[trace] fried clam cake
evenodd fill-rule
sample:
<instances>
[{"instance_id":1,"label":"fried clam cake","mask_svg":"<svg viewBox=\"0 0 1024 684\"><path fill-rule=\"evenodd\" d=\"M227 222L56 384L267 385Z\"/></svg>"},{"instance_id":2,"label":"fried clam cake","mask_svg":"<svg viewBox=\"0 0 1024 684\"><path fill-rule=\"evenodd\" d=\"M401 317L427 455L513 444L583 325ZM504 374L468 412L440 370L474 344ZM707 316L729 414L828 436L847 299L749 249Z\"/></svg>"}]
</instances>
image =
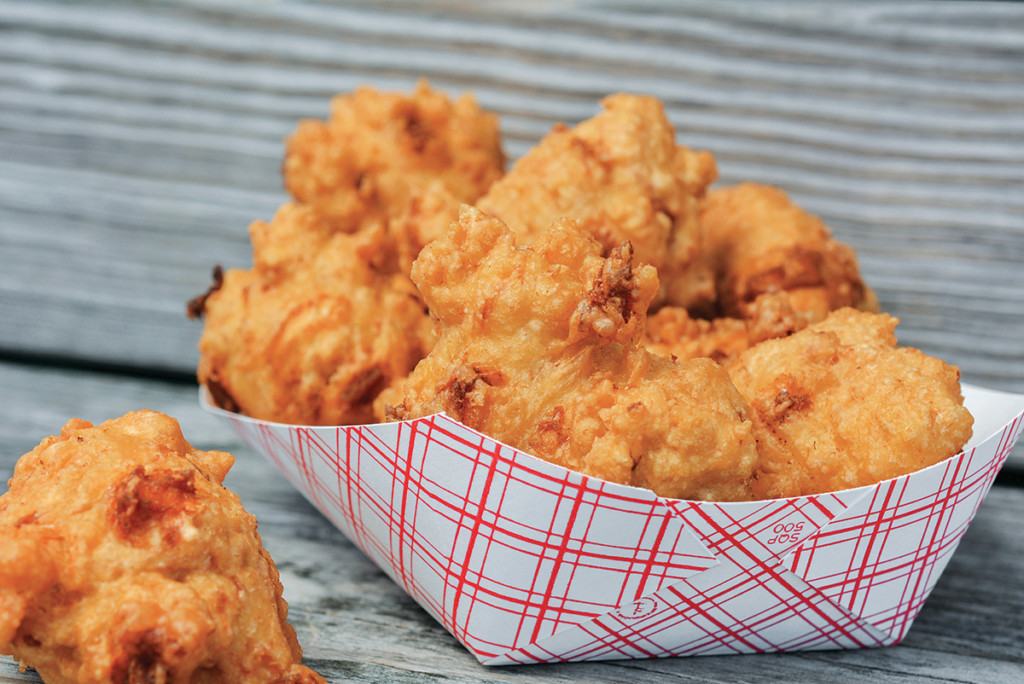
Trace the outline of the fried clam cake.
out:
<instances>
[{"instance_id":1,"label":"fried clam cake","mask_svg":"<svg viewBox=\"0 0 1024 684\"><path fill-rule=\"evenodd\" d=\"M283 169L285 185L296 201L284 204L270 222L256 221L250 226L254 267L217 273L210 292L190 302L190 316L205 317L198 376L220 406L263 420L310 425L366 423L374 419L371 406L379 391L410 370L433 343L432 325L407 272L421 245L446 228L450 220L430 221L438 212L417 202L428 188L453 202L474 201L504 172L497 117L481 109L470 95L452 100L422 81L411 94L381 92L367 87L334 98L329 120L304 120L288 140Z\"/></svg>"},{"instance_id":2,"label":"fried clam cake","mask_svg":"<svg viewBox=\"0 0 1024 684\"><path fill-rule=\"evenodd\" d=\"M302 653L288 618L279 573L258 536L256 521L221 483L234 461L229 453L196 450L186 442L175 419L152 411L138 411L96 426L82 420L70 420L58 436L48 437L18 461L9 489L0 499L0 653L13 655L25 666L34 667L49 684L201 683L322 684L323 678L300 664Z\"/></svg>"},{"instance_id":3,"label":"fried clam cake","mask_svg":"<svg viewBox=\"0 0 1024 684\"><path fill-rule=\"evenodd\" d=\"M292 424L333 425L372 422L372 404L381 390L410 371L434 343L433 324L409 276L380 266L390 244L381 226L348 233L339 231L314 207L288 203L281 207L271 222L254 222L250 229L253 251L253 268L229 270L211 293L195 304L193 313L204 316L204 328L199 342L200 360L197 377L221 407L260 419Z\"/></svg>"},{"instance_id":4,"label":"fried clam cake","mask_svg":"<svg viewBox=\"0 0 1024 684\"><path fill-rule=\"evenodd\" d=\"M706 256L715 275L719 316L743 318L748 305L761 295L785 292L793 309L808 316L812 322L821 320L832 310L848 306L869 311L878 311L877 298L862 280L855 253L851 247L836 240L822 220L799 206L781 189L757 183L742 184L710 190L700 213L699 225Z\"/></svg>"},{"instance_id":5,"label":"fried clam cake","mask_svg":"<svg viewBox=\"0 0 1024 684\"><path fill-rule=\"evenodd\" d=\"M759 465L754 490L759 498L793 497L867 485L927 467L958 453L972 434L973 418L963 405L959 369L916 349L898 345L894 330L899 320L891 316L843 308L832 313L824 320L784 338L766 340L740 353L727 369L739 392L750 402L758 441Z\"/></svg>"},{"instance_id":6,"label":"fried clam cake","mask_svg":"<svg viewBox=\"0 0 1024 684\"><path fill-rule=\"evenodd\" d=\"M705 151L695 151L677 143L674 129L657 97L618 93L602 99L602 112L572 128L560 123L514 165L506 175L492 185L476 206L501 220L513 230L521 244L530 244L544 233L555 219L570 218L599 242L605 255L625 241L631 242L636 262L651 265L658 270L660 289L655 304L670 304L696 310L706 309L714 299L714 281L703 251L697 217L707 186L716 179L717 169L713 156Z\"/></svg>"},{"instance_id":7,"label":"fried clam cake","mask_svg":"<svg viewBox=\"0 0 1024 684\"><path fill-rule=\"evenodd\" d=\"M384 222L402 211L415 189L437 182L460 202L474 202L504 173L505 156L501 148L498 116L481 108L469 93L454 99L432 88L426 80L420 81L411 93L383 92L366 86L333 98L328 120L303 119L287 141L283 170L285 188L298 202L316 207L329 220L365 223L372 221Z\"/></svg>"},{"instance_id":8,"label":"fried clam cake","mask_svg":"<svg viewBox=\"0 0 1024 684\"><path fill-rule=\"evenodd\" d=\"M420 417L440 411L499 440L554 463L610 481L646 487L666 497L723 500L748 499L756 456L747 406L720 366L707 358L681 363L649 353L641 343L645 313L658 288L656 271L651 265L635 265L628 242L602 256L605 248L571 220L558 220L529 246L517 246L515 235L498 219L464 206L457 223L442 237L427 245L413 265L412 275L430 309L440 322L439 343L405 380L381 394L385 416L393 420Z\"/></svg>"}]
</instances>

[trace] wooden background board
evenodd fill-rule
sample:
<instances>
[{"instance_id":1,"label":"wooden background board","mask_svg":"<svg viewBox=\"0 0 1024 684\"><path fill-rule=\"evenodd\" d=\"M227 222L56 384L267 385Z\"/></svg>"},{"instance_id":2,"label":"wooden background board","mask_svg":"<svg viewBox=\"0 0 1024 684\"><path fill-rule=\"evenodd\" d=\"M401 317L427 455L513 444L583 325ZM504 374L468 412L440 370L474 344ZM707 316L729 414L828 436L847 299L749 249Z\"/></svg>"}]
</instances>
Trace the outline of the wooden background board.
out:
<instances>
[{"instance_id":1,"label":"wooden background board","mask_svg":"<svg viewBox=\"0 0 1024 684\"><path fill-rule=\"evenodd\" d=\"M421 76L453 94L471 89L485 107L499 112L510 158L521 154L557 121L575 122L596 113L601 96L619 90L652 93L664 100L681 142L716 154L723 184L748 179L779 184L859 250L866 279L878 290L884 308L902 318L901 339L960 366L968 382L1024 393L1024 191L1024 5L952 3L517 2L492 4L391 2L303 3L281 2L67 3L0 2L0 349L191 374L199 328L183 316L183 302L206 288L212 264L249 265L248 222L269 218L285 197L279 183L283 141L301 117L325 117L330 96L362 84L405 91Z\"/></svg>"},{"instance_id":2,"label":"wooden background board","mask_svg":"<svg viewBox=\"0 0 1024 684\"><path fill-rule=\"evenodd\" d=\"M1019 521L1024 513L1024 446L1019 448L904 645L880 651L484 670L231 434L197 408L193 378L200 325L184 317L184 301L206 289L212 265L247 266L251 252L245 227L286 201L279 174L284 140L301 117L325 118L330 97L362 84L407 91L420 77L453 94L471 89L483 106L500 113L508 157L518 157L559 121L574 123L597 112L602 95L621 90L654 94L662 99L683 143L715 153L723 185L748 179L780 185L858 250L865 278L878 292L884 309L900 317L900 340L959 366L969 383L1024 394L1024 2L717 2L521 0L500 3L383 1L310 2L223 0L100 2L0 0L0 478L7 479L16 458L75 414L98 421L144 405L174 414L197 447L227 449L240 458L229 482L257 516L269 548L283 566L295 622L309 657L333 680L556 681L821 679L823 673L847 681L947 680L1016 682L1024 673L1023 585ZM0 662L0 681L39 681L6 662Z\"/></svg>"}]
</instances>

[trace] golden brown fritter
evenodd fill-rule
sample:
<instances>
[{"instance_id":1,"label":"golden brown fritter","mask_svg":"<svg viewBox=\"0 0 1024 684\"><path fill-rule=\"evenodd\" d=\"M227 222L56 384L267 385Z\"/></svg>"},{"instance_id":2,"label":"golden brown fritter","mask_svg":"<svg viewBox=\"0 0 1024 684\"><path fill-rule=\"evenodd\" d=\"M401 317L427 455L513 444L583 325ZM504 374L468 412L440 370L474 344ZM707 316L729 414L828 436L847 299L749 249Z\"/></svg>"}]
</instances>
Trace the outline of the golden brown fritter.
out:
<instances>
[{"instance_id":1,"label":"golden brown fritter","mask_svg":"<svg viewBox=\"0 0 1024 684\"><path fill-rule=\"evenodd\" d=\"M707 187L718 175L713 157L708 152L696 152L676 144L674 128L666 117L661 102L654 97L618 94L603 99L603 112L571 129L559 124L526 155L476 203L481 210L501 219L515 232L521 244L532 244L557 218L573 218L602 245L605 255L627 239L633 245L636 262L655 266L662 284L658 302L696 309L707 307L714 298L712 275L703 257L696 215Z\"/></svg>"},{"instance_id":2,"label":"golden brown fritter","mask_svg":"<svg viewBox=\"0 0 1024 684\"><path fill-rule=\"evenodd\" d=\"M388 258L389 243L381 225L349 234L337 230L312 207L285 204L270 223L256 222L250 227L254 264L252 269L227 271L220 286L201 303L206 320L200 342L199 380L222 407L261 419L293 424L328 425L373 422L372 403L381 390L410 371L434 343L433 325L410 279L403 273L383 271L376 262Z\"/></svg>"},{"instance_id":3,"label":"golden brown fritter","mask_svg":"<svg viewBox=\"0 0 1024 684\"><path fill-rule=\"evenodd\" d=\"M0 653L11 654L52 684L147 682L162 683L323 683L318 675L300 664L302 653L287 617L278 570L262 546L254 518L244 510L238 498L220 484L234 461L228 453L194 450L184 439L176 421L160 413L142 410L96 426L74 419L18 461L9 491L0 497Z\"/></svg>"},{"instance_id":4,"label":"golden brown fritter","mask_svg":"<svg viewBox=\"0 0 1024 684\"><path fill-rule=\"evenodd\" d=\"M611 481L646 487L666 497L730 500L747 498L756 455L745 403L719 366L706 358L682 364L648 353L640 343L646 310L658 287L655 269L648 265L635 266L628 242L602 257L602 247L569 220L557 221L529 247L516 247L514 234L497 219L465 206L452 230L425 247L412 268L413 278L441 326L439 343L406 380L380 397L389 419L415 418L440 411L501 441L568 468Z\"/></svg>"},{"instance_id":5,"label":"golden brown fritter","mask_svg":"<svg viewBox=\"0 0 1024 684\"><path fill-rule=\"evenodd\" d=\"M809 314L813 321L823 320L828 312L846 306L877 312L878 304L872 291L862 282L854 249L835 240L824 223L792 202L784 192L774 187L752 183L745 183L736 186L711 190L700 214L700 226L705 251L715 273L720 316L743 317L745 305L765 293L787 292L793 309Z\"/></svg>"},{"instance_id":6,"label":"golden brown fritter","mask_svg":"<svg viewBox=\"0 0 1024 684\"><path fill-rule=\"evenodd\" d=\"M283 171L286 188L298 202L315 206L327 219L350 226L385 221L403 211L412 191L430 183L439 182L460 201L473 202L504 172L505 157L502 151L497 116L481 109L471 95L464 95L453 101L421 80L411 94L382 92L366 87L333 98L329 120L302 120L287 142Z\"/></svg>"},{"instance_id":7,"label":"golden brown fritter","mask_svg":"<svg viewBox=\"0 0 1024 684\"><path fill-rule=\"evenodd\" d=\"M458 217L459 209L462 203L440 183L433 183L413 191L403 211L387 223L388 239L393 246L396 268L406 274L410 273L412 264L424 246L444 234Z\"/></svg>"},{"instance_id":8,"label":"golden brown fritter","mask_svg":"<svg viewBox=\"0 0 1024 684\"><path fill-rule=\"evenodd\" d=\"M958 369L912 348L898 347L894 331L898 320L890 316L844 308L829 315L826 319L786 338L765 341L739 354L728 370L731 378L752 409L758 441L759 471L754 490L759 498L778 498L825 492L871 484L932 465L959 452L971 435L973 419L963 404Z\"/></svg>"},{"instance_id":9,"label":"golden brown fritter","mask_svg":"<svg viewBox=\"0 0 1024 684\"><path fill-rule=\"evenodd\" d=\"M190 316L206 315L198 376L220 405L260 419L299 424L347 424L373 421L372 404L379 391L409 371L433 344L432 326L407 272L420 247L450 222L425 213L419 197L429 190L450 203L476 200L504 170L496 116L481 110L469 95L452 101L422 81L412 94L382 93L366 87L334 99L329 121L302 121L288 143L284 165L285 185L299 202L283 205L270 223L258 221L250 226L254 268L218 274L211 292L190 304Z\"/></svg>"},{"instance_id":10,"label":"golden brown fritter","mask_svg":"<svg viewBox=\"0 0 1024 684\"><path fill-rule=\"evenodd\" d=\"M786 336L808 326L808 316L794 311L785 292L760 295L751 304L744 306L744 318L719 318L708 320L692 317L686 310L679 307L664 307L648 317L644 339L647 349L658 354L682 360L708 357L726 366L742 351L762 341Z\"/></svg>"}]
</instances>

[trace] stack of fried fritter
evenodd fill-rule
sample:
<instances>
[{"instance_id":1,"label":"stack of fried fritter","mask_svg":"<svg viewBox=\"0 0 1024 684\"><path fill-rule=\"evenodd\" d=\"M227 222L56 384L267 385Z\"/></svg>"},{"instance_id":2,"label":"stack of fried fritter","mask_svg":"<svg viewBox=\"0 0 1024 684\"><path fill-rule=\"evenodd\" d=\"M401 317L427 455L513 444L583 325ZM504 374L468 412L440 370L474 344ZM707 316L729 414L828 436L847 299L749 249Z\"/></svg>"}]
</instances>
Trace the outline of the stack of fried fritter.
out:
<instances>
[{"instance_id":1,"label":"stack of fried fritter","mask_svg":"<svg viewBox=\"0 0 1024 684\"><path fill-rule=\"evenodd\" d=\"M269 223L258 221L249 226L254 255L252 269L228 271L205 296L194 301L190 313L207 317L200 347L199 377L223 406L266 420L305 424L352 424L372 420L371 405L381 390L410 371L435 342L429 315L407 274L410 246L394 237L402 216L416 209L415 196L428 187L437 186L456 202L474 202L504 170L496 116L485 112L468 96L454 102L422 82L410 96L364 89L334 99L330 121L304 121L289 140L284 165L285 184L296 200L283 206Z\"/></svg>"},{"instance_id":2,"label":"stack of fried fritter","mask_svg":"<svg viewBox=\"0 0 1024 684\"><path fill-rule=\"evenodd\" d=\"M219 289L206 297L199 377L221 404L258 418L304 424L346 423L419 417L442 410L489 435L548 460L605 479L649 488L666 497L730 500L793 496L867 484L940 461L956 453L970 437L972 420L963 405L957 369L895 342L893 318L878 313L878 300L862 279L853 249L835 240L826 225L776 188L752 183L711 189L718 173L712 155L680 146L661 103L652 97L618 94L604 99L602 112L572 128L559 124L504 175L496 120L465 97L453 104L423 84L409 97L364 90L337 99L330 122L304 122L289 143L284 178L297 203L285 206L270 224L253 224L254 269L228 273ZM888 405L905 401L913 407L894 411Z\"/></svg>"}]
</instances>

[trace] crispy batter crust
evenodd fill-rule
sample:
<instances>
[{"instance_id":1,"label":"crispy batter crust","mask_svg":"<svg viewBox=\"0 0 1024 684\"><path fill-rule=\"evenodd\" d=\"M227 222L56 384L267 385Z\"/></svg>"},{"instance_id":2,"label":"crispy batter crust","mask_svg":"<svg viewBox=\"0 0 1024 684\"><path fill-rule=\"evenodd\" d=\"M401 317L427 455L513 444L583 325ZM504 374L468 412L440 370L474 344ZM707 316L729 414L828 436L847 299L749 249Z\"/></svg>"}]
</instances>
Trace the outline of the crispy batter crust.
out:
<instances>
[{"instance_id":1,"label":"crispy batter crust","mask_svg":"<svg viewBox=\"0 0 1024 684\"><path fill-rule=\"evenodd\" d=\"M410 371L434 343L433 325L413 284L404 273L382 271L374 262L388 246L382 230L367 229L353 234L333 231L330 224L312 207L285 204L270 223L255 222L250 230L255 257L252 270L230 270L223 276L223 284L205 300L205 326L200 341L199 378L221 406L261 419L296 424L348 424L374 421L372 405L381 390Z\"/></svg>"},{"instance_id":2,"label":"crispy batter crust","mask_svg":"<svg viewBox=\"0 0 1024 684\"><path fill-rule=\"evenodd\" d=\"M403 211L413 191L437 181L460 201L475 202L504 171L505 159L501 147L497 116L483 110L469 94L453 101L421 80L411 94L381 92L367 86L334 98L328 120L303 120L287 141L283 170L285 187L298 202L316 207L326 217L348 226L363 225L371 221L383 222Z\"/></svg>"},{"instance_id":3,"label":"crispy batter crust","mask_svg":"<svg viewBox=\"0 0 1024 684\"><path fill-rule=\"evenodd\" d=\"M458 202L476 200L504 170L496 116L480 109L469 95L453 101L422 81L411 94L385 93L367 87L335 98L328 121L303 121L288 141L284 167L285 186L297 200L281 207L271 222L255 221L250 227L253 255L253 269L216 272L213 287L187 305L191 317L205 316L198 376L219 406L265 420L301 424L348 424L374 421L372 405L380 391L409 372L434 343L433 326L407 273L421 246L447 228L450 219L441 210Z\"/></svg>"},{"instance_id":4,"label":"crispy batter crust","mask_svg":"<svg viewBox=\"0 0 1024 684\"><path fill-rule=\"evenodd\" d=\"M894 332L897 318L845 308L832 313L823 321L785 338L766 341L741 353L729 368L730 377L751 404L758 442L759 462L755 493L762 499L819 493L870 484L927 467L959 452L971 435L973 419L963 404L958 369L912 348L898 346Z\"/></svg>"},{"instance_id":5,"label":"crispy batter crust","mask_svg":"<svg viewBox=\"0 0 1024 684\"><path fill-rule=\"evenodd\" d=\"M94 683L287 682L315 684L324 680L301 664L301 651L287 617L278 571L262 546L254 518L245 511L236 496L221 485L234 460L228 453L196 451L185 441L175 420L153 411L141 411L95 426L80 420L69 421L59 436L50 437L18 461L9 491L0 497L0 653L11 654L54 684Z\"/></svg>"},{"instance_id":6,"label":"crispy batter crust","mask_svg":"<svg viewBox=\"0 0 1024 684\"><path fill-rule=\"evenodd\" d=\"M380 397L389 418L412 418L441 411L500 440L558 464L611 481L647 487L664 496L723 500L747 498L756 457L747 406L718 365L704 358L683 365L648 353L640 343L647 308L658 287L653 267L634 264L628 243L602 258L602 247L570 221L558 221L529 247L517 247L513 233L498 220L466 206L453 230L425 248L413 266L413 277L442 327L438 344L405 381Z\"/></svg>"},{"instance_id":7,"label":"crispy batter crust","mask_svg":"<svg viewBox=\"0 0 1024 684\"><path fill-rule=\"evenodd\" d=\"M646 347L652 352L682 360L707 357L727 366L739 353L765 340L784 337L808 326L809 316L805 313L794 311L785 292L761 295L752 303L744 308L742 318L723 317L710 320L696 318L680 307L664 307L648 318L644 339Z\"/></svg>"},{"instance_id":8,"label":"crispy batter crust","mask_svg":"<svg viewBox=\"0 0 1024 684\"><path fill-rule=\"evenodd\" d=\"M812 321L822 320L830 311L846 306L877 312L878 304L873 292L862 281L854 252L850 247L835 240L821 219L800 208L782 191L774 187L753 183L711 190L700 214L700 227L707 255L715 274L720 315L741 318L747 305L763 294L787 292L794 309L810 316Z\"/></svg>"},{"instance_id":9,"label":"crispy batter crust","mask_svg":"<svg viewBox=\"0 0 1024 684\"><path fill-rule=\"evenodd\" d=\"M534 243L556 219L570 217L599 242L606 256L626 240L632 244L636 261L657 268L662 286L656 301L695 309L708 306L714 297L712 274L703 258L697 214L707 186L715 180L717 171L713 156L677 145L674 130L657 98L619 93L602 100L603 112L571 128L559 123L476 203L480 209L503 220L515 233L521 245Z\"/></svg>"}]
</instances>

